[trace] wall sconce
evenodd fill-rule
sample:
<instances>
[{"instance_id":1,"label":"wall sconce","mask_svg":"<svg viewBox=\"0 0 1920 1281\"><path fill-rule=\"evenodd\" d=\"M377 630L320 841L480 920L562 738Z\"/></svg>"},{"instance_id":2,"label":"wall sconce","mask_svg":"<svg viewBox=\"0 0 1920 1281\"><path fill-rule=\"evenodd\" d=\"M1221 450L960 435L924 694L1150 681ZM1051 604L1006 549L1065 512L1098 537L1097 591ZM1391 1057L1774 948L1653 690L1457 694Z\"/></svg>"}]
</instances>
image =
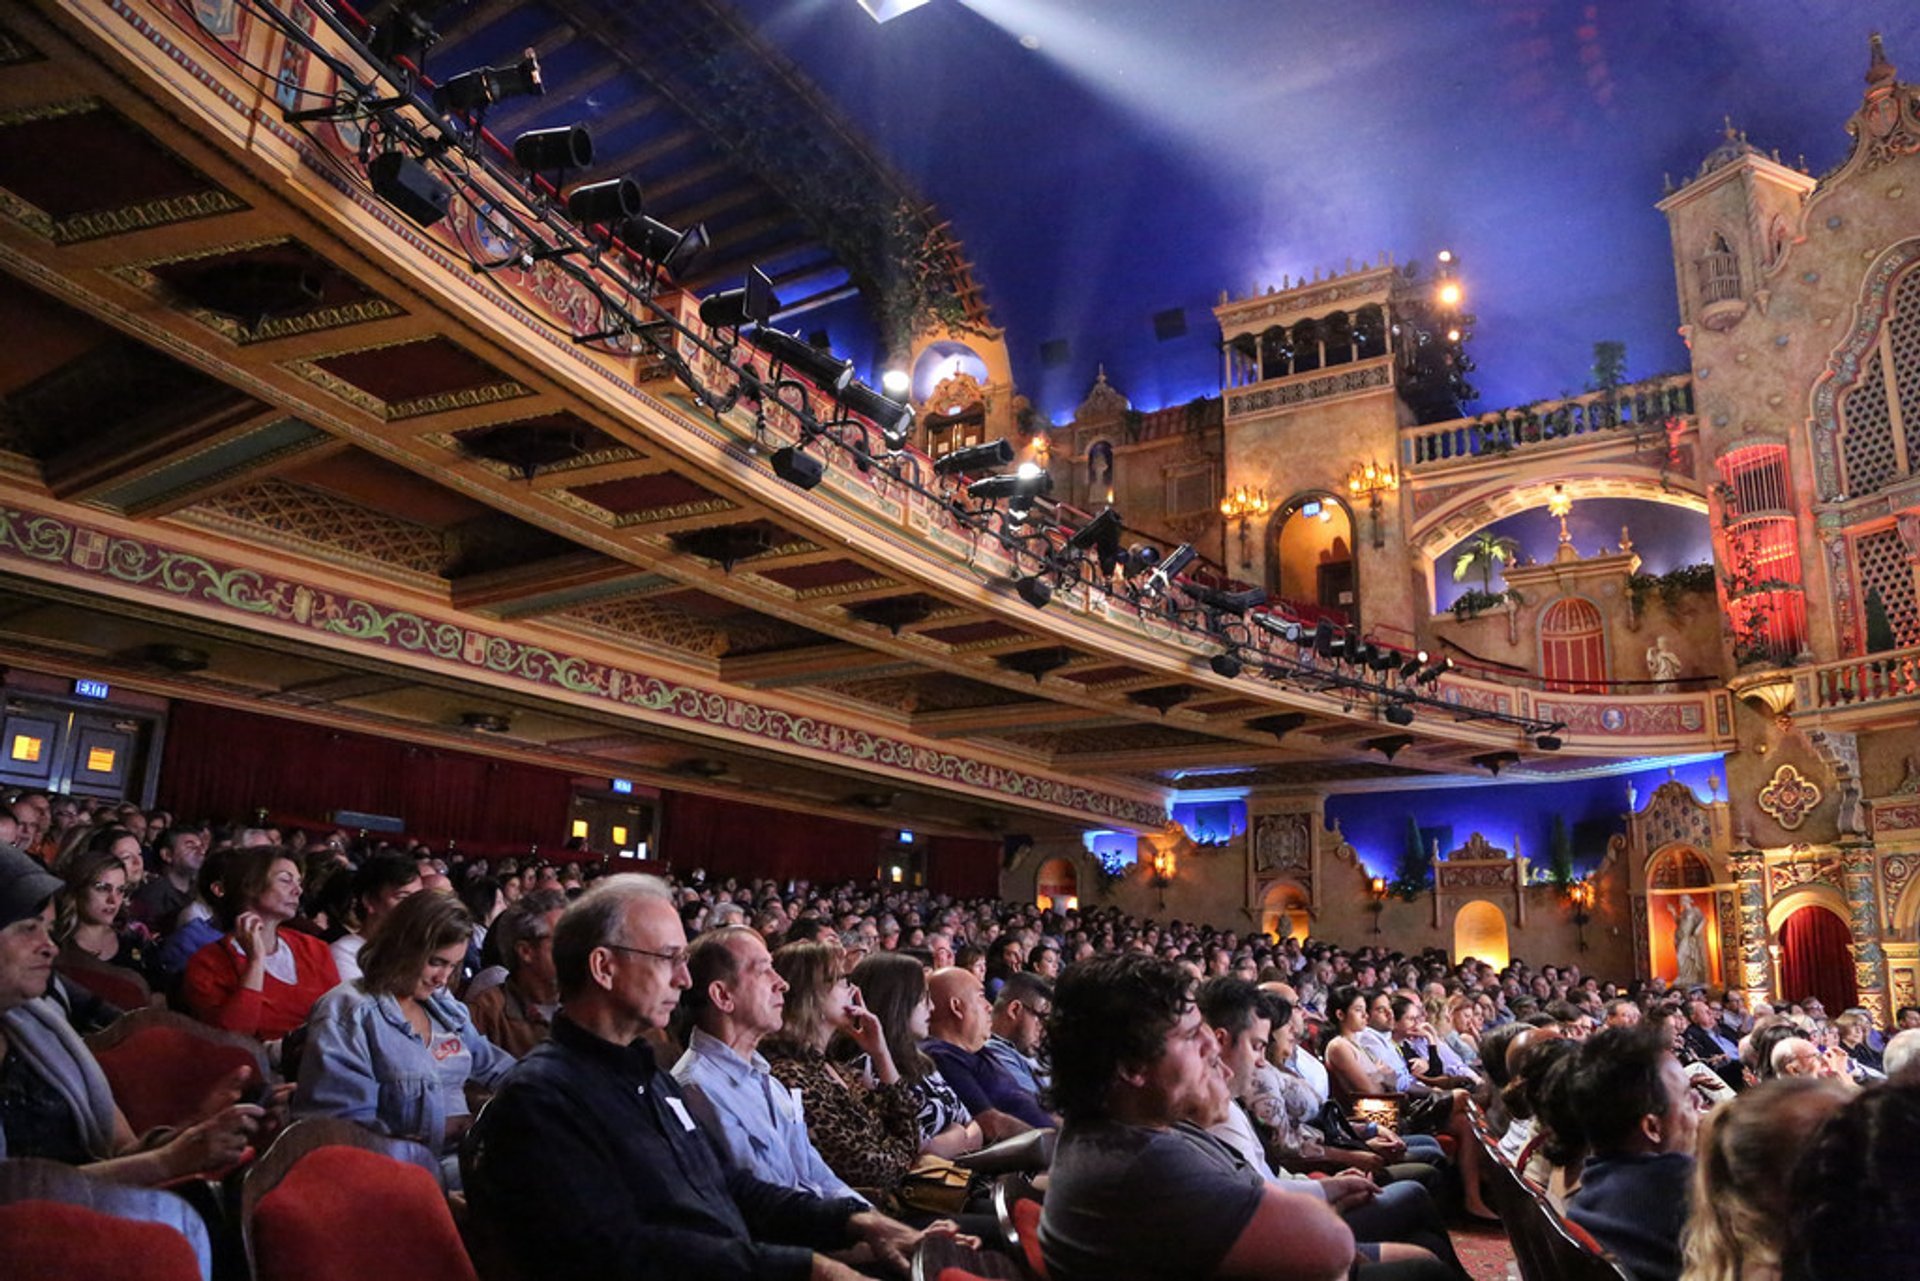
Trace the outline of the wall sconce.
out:
<instances>
[{"instance_id":1,"label":"wall sconce","mask_svg":"<svg viewBox=\"0 0 1920 1281\"><path fill-rule=\"evenodd\" d=\"M1595 888L1590 879L1580 878L1568 885L1565 893L1577 931L1578 949L1582 951L1588 950L1583 930L1590 921L1596 893Z\"/></svg>"},{"instance_id":2,"label":"wall sconce","mask_svg":"<svg viewBox=\"0 0 1920 1281\"><path fill-rule=\"evenodd\" d=\"M1396 469L1391 463L1383 467L1372 460L1362 463L1355 463L1350 471L1348 486L1350 495L1356 502L1363 497L1368 501L1372 525L1372 546L1377 550L1384 547L1384 536L1381 524L1382 496L1387 493L1396 492L1400 484Z\"/></svg>"},{"instance_id":3,"label":"wall sconce","mask_svg":"<svg viewBox=\"0 0 1920 1281\"><path fill-rule=\"evenodd\" d=\"M1220 501L1220 511L1226 521L1239 521L1238 527L1242 568L1252 567L1251 540L1248 525L1248 517L1265 515L1270 509L1270 502L1264 489L1249 490L1244 484Z\"/></svg>"},{"instance_id":4,"label":"wall sconce","mask_svg":"<svg viewBox=\"0 0 1920 1281\"><path fill-rule=\"evenodd\" d=\"M1152 856L1150 867L1150 884L1158 891L1159 907L1165 910L1165 890L1172 882L1178 869L1174 853L1170 850L1157 850Z\"/></svg>"},{"instance_id":5,"label":"wall sconce","mask_svg":"<svg viewBox=\"0 0 1920 1281\"><path fill-rule=\"evenodd\" d=\"M1381 919L1388 893L1388 885L1384 878L1376 876L1369 881L1369 890L1372 900L1368 906L1374 917L1373 934L1382 934Z\"/></svg>"}]
</instances>

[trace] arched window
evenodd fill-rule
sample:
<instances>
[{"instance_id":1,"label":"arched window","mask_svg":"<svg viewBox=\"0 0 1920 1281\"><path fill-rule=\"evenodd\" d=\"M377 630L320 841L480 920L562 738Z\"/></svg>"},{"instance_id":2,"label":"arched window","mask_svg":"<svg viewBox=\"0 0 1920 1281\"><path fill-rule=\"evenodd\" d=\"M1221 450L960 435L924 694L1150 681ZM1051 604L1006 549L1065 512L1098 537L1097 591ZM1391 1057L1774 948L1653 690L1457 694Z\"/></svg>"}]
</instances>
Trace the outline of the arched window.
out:
<instances>
[{"instance_id":1,"label":"arched window","mask_svg":"<svg viewBox=\"0 0 1920 1281\"><path fill-rule=\"evenodd\" d=\"M1741 295L1739 266L1737 254L1725 236L1717 231L1710 239L1706 252L1697 262L1701 304L1707 306L1719 302L1738 299Z\"/></svg>"},{"instance_id":2,"label":"arched window","mask_svg":"<svg viewBox=\"0 0 1920 1281\"><path fill-rule=\"evenodd\" d=\"M1276 326L1265 331L1260 337L1259 348L1260 376L1263 380L1282 377L1292 373L1292 353L1286 330Z\"/></svg>"},{"instance_id":3,"label":"arched window","mask_svg":"<svg viewBox=\"0 0 1920 1281\"><path fill-rule=\"evenodd\" d=\"M1463 904L1455 918L1453 956L1455 963L1469 957L1499 969L1506 967L1511 959L1508 924L1505 914L1498 905L1483 899Z\"/></svg>"},{"instance_id":4,"label":"arched window","mask_svg":"<svg viewBox=\"0 0 1920 1281\"><path fill-rule=\"evenodd\" d=\"M1541 653L1541 673L1549 691L1577 693L1603 693L1608 680L1603 619L1598 609L1584 598L1568 597L1555 602L1543 612L1539 626Z\"/></svg>"},{"instance_id":5,"label":"arched window","mask_svg":"<svg viewBox=\"0 0 1920 1281\"><path fill-rule=\"evenodd\" d=\"M1325 318L1322 327L1325 358L1325 364L1329 367L1350 362L1357 358L1354 351L1352 320L1345 311L1337 311Z\"/></svg>"},{"instance_id":6,"label":"arched window","mask_svg":"<svg viewBox=\"0 0 1920 1281\"><path fill-rule=\"evenodd\" d=\"M1290 337L1290 344L1292 351L1292 373L1302 373L1322 368L1321 327L1319 320L1309 319L1300 322L1293 327Z\"/></svg>"}]
</instances>

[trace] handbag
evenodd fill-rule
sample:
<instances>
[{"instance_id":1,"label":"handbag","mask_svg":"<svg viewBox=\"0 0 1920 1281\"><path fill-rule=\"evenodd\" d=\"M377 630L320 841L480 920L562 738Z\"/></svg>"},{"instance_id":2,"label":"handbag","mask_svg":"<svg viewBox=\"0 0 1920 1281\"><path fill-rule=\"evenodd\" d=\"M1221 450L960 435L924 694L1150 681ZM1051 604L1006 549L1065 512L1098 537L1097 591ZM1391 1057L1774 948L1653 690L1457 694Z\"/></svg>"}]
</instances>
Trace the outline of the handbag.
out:
<instances>
[{"instance_id":1,"label":"handbag","mask_svg":"<svg viewBox=\"0 0 1920 1281\"><path fill-rule=\"evenodd\" d=\"M921 1154L907 1171L894 1193L894 1198L901 1206L927 1214L945 1216L959 1213L967 1203L971 1181L971 1173L952 1161L935 1155Z\"/></svg>"}]
</instances>

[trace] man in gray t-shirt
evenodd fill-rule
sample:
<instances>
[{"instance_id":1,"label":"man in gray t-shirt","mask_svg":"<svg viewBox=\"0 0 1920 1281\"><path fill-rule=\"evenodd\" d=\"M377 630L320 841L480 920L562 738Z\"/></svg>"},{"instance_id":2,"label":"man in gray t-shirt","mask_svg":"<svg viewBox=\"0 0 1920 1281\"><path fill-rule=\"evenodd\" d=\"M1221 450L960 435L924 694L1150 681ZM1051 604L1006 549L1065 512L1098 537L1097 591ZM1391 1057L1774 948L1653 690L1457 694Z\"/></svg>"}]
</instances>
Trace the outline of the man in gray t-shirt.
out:
<instances>
[{"instance_id":1,"label":"man in gray t-shirt","mask_svg":"<svg viewBox=\"0 0 1920 1281\"><path fill-rule=\"evenodd\" d=\"M1331 1277L1345 1274L1356 1257L1352 1233L1324 1203L1271 1188L1227 1148L1194 1126L1224 1111L1228 1095L1215 1040L1201 1022L1186 972L1172 963L1135 953L1093 957L1066 970L1056 987L1048 1031L1053 1057L1053 1102L1064 1118L1039 1232L1041 1247L1053 1281L1120 1281L1124 1278L1270 1277Z\"/></svg>"}]
</instances>

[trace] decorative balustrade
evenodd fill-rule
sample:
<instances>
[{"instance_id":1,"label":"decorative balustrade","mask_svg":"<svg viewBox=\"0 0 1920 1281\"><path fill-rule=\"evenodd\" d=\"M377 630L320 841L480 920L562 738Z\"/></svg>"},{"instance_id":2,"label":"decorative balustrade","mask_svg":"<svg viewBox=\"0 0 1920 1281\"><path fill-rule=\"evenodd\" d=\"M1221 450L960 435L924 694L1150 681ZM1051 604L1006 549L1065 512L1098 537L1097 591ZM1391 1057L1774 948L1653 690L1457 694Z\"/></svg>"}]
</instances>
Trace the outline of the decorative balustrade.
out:
<instances>
[{"instance_id":1,"label":"decorative balustrade","mask_svg":"<svg viewBox=\"0 0 1920 1281\"><path fill-rule=\"evenodd\" d=\"M1895 700L1920 698L1920 647L1847 659L1795 671L1796 709L1802 713L1887 703Z\"/></svg>"},{"instance_id":2,"label":"decorative balustrade","mask_svg":"<svg viewBox=\"0 0 1920 1281\"><path fill-rule=\"evenodd\" d=\"M1401 433L1403 463L1410 472L1525 451L1531 453L1613 433L1661 432L1668 420L1690 416L1695 408L1691 374L1674 374L1614 389L1520 408L1502 410L1452 422L1404 428Z\"/></svg>"}]
</instances>

